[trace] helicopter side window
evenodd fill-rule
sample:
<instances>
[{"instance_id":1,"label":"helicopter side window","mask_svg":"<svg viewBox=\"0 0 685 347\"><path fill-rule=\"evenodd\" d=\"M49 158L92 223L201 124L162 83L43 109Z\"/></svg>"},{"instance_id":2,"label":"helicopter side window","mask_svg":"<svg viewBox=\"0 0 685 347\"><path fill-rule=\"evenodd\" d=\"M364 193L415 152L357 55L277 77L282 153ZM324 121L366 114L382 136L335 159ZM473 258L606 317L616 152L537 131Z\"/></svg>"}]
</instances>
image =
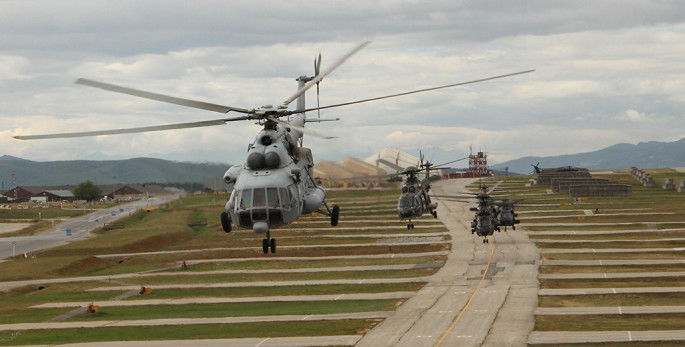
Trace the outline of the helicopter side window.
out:
<instances>
[{"instance_id":1,"label":"helicopter side window","mask_svg":"<svg viewBox=\"0 0 685 347\"><path fill-rule=\"evenodd\" d=\"M281 204L282 207L287 208L289 205L290 198L288 192L289 191L285 188L278 188L279 194L280 194Z\"/></svg>"},{"instance_id":2,"label":"helicopter side window","mask_svg":"<svg viewBox=\"0 0 685 347\"><path fill-rule=\"evenodd\" d=\"M270 207L276 208L280 207L280 201L278 193L278 188L267 188L267 206Z\"/></svg>"},{"instance_id":3,"label":"helicopter side window","mask_svg":"<svg viewBox=\"0 0 685 347\"><path fill-rule=\"evenodd\" d=\"M297 204L297 189L295 184L291 184L293 185L288 186L289 195L290 199L290 205L291 207L295 207Z\"/></svg>"},{"instance_id":4,"label":"helicopter side window","mask_svg":"<svg viewBox=\"0 0 685 347\"><path fill-rule=\"evenodd\" d=\"M240 196L240 201L239 208L242 209L247 209L252 207L252 190L250 189L245 189L247 190L242 190Z\"/></svg>"},{"instance_id":5,"label":"helicopter side window","mask_svg":"<svg viewBox=\"0 0 685 347\"><path fill-rule=\"evenodd\" d=\"M253 206L256 207L265 207L266 205L266 194L265 196L266 190L263 188L257 188L253 189Z\"/></svg>"}]
</instances>

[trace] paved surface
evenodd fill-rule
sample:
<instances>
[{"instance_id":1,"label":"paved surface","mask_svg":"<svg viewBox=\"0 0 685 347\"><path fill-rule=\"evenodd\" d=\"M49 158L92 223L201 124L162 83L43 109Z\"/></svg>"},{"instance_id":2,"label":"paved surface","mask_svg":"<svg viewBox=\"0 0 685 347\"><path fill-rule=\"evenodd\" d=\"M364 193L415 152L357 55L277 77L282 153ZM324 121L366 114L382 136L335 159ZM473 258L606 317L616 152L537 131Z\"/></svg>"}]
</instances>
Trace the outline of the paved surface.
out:
<instances>
[{"instance_id":1,"label":"paved surface","mask_svg":"<svg viewBox=\"0 0 685 347\"><path fill-rule=\"evenodd\" d=\"M572 288L550 289L539 289L539 295L586 295L609 294L643 293L674 293L685 292L685 287L630 287L626 288Z\"/></svg>"},{"instance_id":2,"label":"paved surface","mask_svg":"<svg viewBox=\"0 0 685 347\"><path fill-rule=\"evenodd\" d=\"M490 244L483 244L480 238L471 234L470 229L471 212L460 203L441 201L438 210L438 216L448 228L452 237L452 250L444 267L436 274L428 278L429 283L378 326L364 336L356 346L434 346L439 343L444 346L481 346L524 345L534 324L533 311L537 303L537 249L524 232L497 233ZM435 194L453 195L465 192L464 187L470 180L451 180L438 182L433 187ZM493 257L482 285L478 286L491 256Z\"/></svg>"},{"instance_id":3,"label":"paved surface","mask_svg":"<svg viewBox=\"0 0 685 347\"><path fill-rule=\"evenodd\" d=\"M101 307L121 307L155 305L174 305L207 304L242 303L263 302L297 302L320 301L339 301L354 300L373 300L404 299L412 297L415 292L384 292L380 293L362 293L340 294L284 296L242 297L204 297L172 299L148 299L126 300L93 301L79 302L62 302L46 303L30 307L33 308L56 308L79 307L88 307L91 303Z\"/></svg>"},{"instance_id":4,"label":"paved surface","mask_svg":"<svg viewBox=\"0 0 685 347\"><path fill-rule=\"evenodd\" d=\"M685 276L685 271L675 271L671 272L636 272L614 273L566 273L544 274L539 275L539 279L598 279L621 278L641 278L664 277L672 277Z\"/></svg>"},{"instance_id":5,"label":"paved surface","mask_svg":"<svg viewBox=\"0 0 685 347\"><path fill-rule=\"evenodd\" d=\"M616 265L620 266L625 265L657 265L680 264L685 264L685 259L631 259L627 260L541 260L540 265L557 266L611 266Z\"/></svg>"},{"instance_id":6,"label":"paved surface","mask_svg":"<svg viewBox=\"0 0 685 347\"><path fill-rule=\"evenodd\" d=\"M529 235L549 235L547 236L556 235L603 235L618 234L641 233L660 233L674 231L685 231L685 229L679 228L677 229L637 229L615 230L579 230L549 231L528 231Z\"/></svg>"},{"instance_id":7,"label":"paved surface","mask_svg":"<svg viewBox=\"0 0 685 347\"><path fill-rule=\"evenodd\" d=\"M338 242L333 244L328 244L281 246L280 244L277 249L291 249L314 248L338 248L354 246L357 247L376 247L380 245L416 245L450 243L450 241L442 241L442 236L437 236L440 240L435 240L436 236L422 238L424 237L413 236L408 239L393 237L393 235L386 235L384 240L380 240L373 243L342 243ZM128 257L144 255L167 254L198 253L212 251L227 251L247 249L253 249L256 247L251 246L247 247L217 248L206 249L184 250L155 252L133 253L112 254L102 255L96 255L98 258Z\"/></svg>"},{"instance_id":8,"label":"paved surface","mask_svg":"<svg viewBox=\"0 0 685 347\"><path fill-rule=\"evenodd\" d=\"M528 344L587 343L616 342L649 341L668 341L681 340L685 339L685 330L659 330L655 331L552 331L548 332L536 331L532 332Z\"/></svg>"},{"instance_id":9,"label":"paved surface","mask_svg":"<svg viewBox=\"0 0 685 347\"><path fill-rule=\"evenodd\" d=\"M169 194L136 201L126 204L103 210L97 210L87 215L67 219L48 230L32 236L0 238L0 259L8 258L13 256L13 251L17 255L34 252L44 249L55 247L76 240L81 240L87 238L92 230L102 226L105 223L110 223L130 214L142 208L163 204L179 197L175 194ZM66 229L71 229L71 236L67 236Z\"/></svg>"},{"instance_id":10,"label":"paved surface","mask_svg":"<svg viewBox=\"0 0 685 347\"><path fill-rule=\"evenodd\" d=\"M685 251L685 248L573 248L569 249L553 248L540 248L540 253L636 253L659 252L681 252Z\"/></svg>"},{"instance_id":11,"label":"paved surface","mask_svg":"<svg viewBox=\"0 0 685 347\"><path fill-rule=\"evenodd\" d=\"M9 233L20 230L26 227L31 225L31 223L0 223L0 234Z\"/></svg>"},{"instance_id":12,"label":"paved surface","mask_svg":"<svg viewBox=\"0 0 685 347\"><path fill-rule=\"evenodd\" d=\"M685 306L620 306L616 307L539 307L535 309L535 315L605 315L609 314L613 315L632 314L646 314L669 313L681 313L685 312Z\"/></svg>"}]
</instances>

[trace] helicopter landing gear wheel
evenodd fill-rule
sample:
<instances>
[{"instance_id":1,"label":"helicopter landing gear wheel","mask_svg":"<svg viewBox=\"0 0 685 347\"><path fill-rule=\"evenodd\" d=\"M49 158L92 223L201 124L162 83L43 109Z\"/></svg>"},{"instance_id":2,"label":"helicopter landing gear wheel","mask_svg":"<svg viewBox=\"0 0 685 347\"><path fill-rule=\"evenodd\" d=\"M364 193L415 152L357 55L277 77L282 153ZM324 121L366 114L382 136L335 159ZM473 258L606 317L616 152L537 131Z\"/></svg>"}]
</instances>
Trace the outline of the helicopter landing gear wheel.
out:
<instances>
[{"instance_id":1,"label":"helicopter landing gear wheel","mask_svg":"<svg viewBox=\"0 0 685 347\"><path fill-rule=\"evenodd\" d=\"M437 211L431 211L431 215L432 214L434 218L437 218Z\"/></svg>"},{"instance_id":2,"label":"helicopter landing gear wheel","mask_svg":"<svg viewBox=\"0 0 685 347\"><path fill-rule=\"evenodd\" d=\"M484 238L483 241L483 243L489 243L489 240L486 238Z\"/></svg>"},{"instance_id":3,"label":"helicopter landing gear wheel","mask_svg":"<svg viewBox=\"0 0 685 347\"><path fill-rule=\"evenodd\" d=\"M230 233L232 228L231 225L231 219L227 212L222 212L220 217L223 230L227 233Z\"/></svg>"},{"instance_id":4,"label":"helicopter landing gear wheel","mask_svg":"<svg viewBox=\"0 0 685 347\"><path fill-rule=\"evenodd\" d=\"M339 213L340 209L338 205L334 205L331 212L331 225L333 226L337 226L339 218Z\"/></svg>"},{"instance_id":5,"label":"helicopter landing gear wheel","mask_svg":"<svg viewBox=\"0 0 685 347\"><path fill-rule=\"evenodd\" d=\"M262 244L263 249L263 253L265 254L269 253L269 249L270 250L272 254L276 252L276 241L275 239L270 237L270 232L267 231L265 240L264 238Z\"/></svg>"},{"instance_id":6,"label":"helicopter landing gear wheel","mask_svg":"<svg viewBox=\"0 0 685 347\"><path fill-rule=\"evenodd\" d=\"M407 229L414 229L414 225L413 223L409 223L408 225L407 223Z\"/></svg>"}]
</instances>

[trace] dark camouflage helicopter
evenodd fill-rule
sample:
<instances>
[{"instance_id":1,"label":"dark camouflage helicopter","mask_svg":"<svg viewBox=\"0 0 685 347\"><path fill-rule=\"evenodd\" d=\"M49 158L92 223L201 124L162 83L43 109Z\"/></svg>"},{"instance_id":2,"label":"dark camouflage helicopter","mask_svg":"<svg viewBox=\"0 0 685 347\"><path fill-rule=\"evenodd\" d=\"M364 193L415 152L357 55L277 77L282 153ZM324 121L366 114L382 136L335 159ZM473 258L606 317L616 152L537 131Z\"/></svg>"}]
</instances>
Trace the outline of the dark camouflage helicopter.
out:
<instances>
[{"instance_id":1,"label":"dark camouflage helicopter","mask_svg":"<svg viewBox=\"0 0 685 347\"><path fill-rule=\"evenodd\" d=\"M419 168L415 167L408 167L405 171L398 173L408 176L403 184L401 191L401 195L398 201L398 215L401 221L408 220L407 229L413 229L414 225L411 219L417 219L425 213L430 213L436 219L438 202L432 202L429 193L430 187L430 170L441 169L441 167L462 160L468 159L468 157L455 160L437 165L437 168L433 163L423 161L423 154L420 152L420 159ZM423 179L419 179L419 175L424 175Z\"/></svg>"},{"instance_id":2,"label":"dark camouflage helicopter","mask_svg":"<svg viewBox=\"0 0 685 347\"><path fill-rule=\"evenodd\" d=\"M475 197L478 206L469 209L475 213L474 218L471 222L471 233L483 237L483 243L489 243L487 236L493 235L495 231L500 232L503 226L506 233L506 227L511 226L515 231L515 225L520 223L520 220L516 219L517 215L514 210L514 206L523 200L516 200L512 201L508 199L498 200L494 199L490 194L492 190L488 190L488 186L480 185L480 192ZM436 197L458 199L471 198L466 196L456 196L436 195ZM464 200L455 200L463 202L473 202L472 200L468 201Z\"/></svg>"},{"instance_id":3,"label":"dark camouflage helicopter","mask_svg":"<svg viewBox=\"0 0 685 347\"><path fill-rule=\"evenodd\" d=\"M514 206L516 206L519 202L523 201L522 199L516 200L503 199L501 202L496 202L497 208L497 216L500 226L504 226L505 230L509 225L515 231L515 225L520 223L520 220L516 219L517 215L514 210Z\"/></svg>"}]
</instances>

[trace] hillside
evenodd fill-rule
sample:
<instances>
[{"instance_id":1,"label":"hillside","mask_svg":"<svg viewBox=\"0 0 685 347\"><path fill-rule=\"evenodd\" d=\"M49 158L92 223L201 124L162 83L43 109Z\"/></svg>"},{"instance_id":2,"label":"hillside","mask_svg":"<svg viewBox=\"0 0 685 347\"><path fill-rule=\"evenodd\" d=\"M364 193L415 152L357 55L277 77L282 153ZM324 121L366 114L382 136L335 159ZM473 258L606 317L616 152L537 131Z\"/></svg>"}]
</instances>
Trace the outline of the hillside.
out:
<instances>
[{"instance_id":1,"label":"hillside","mask_svg":"<svg viewBox=\"0 0 685 347\"><path fill-rule=\"evenodd\" d=\"M617 144L597 151L566 155L543 157L525 157L510 161L493 165L492 168L501 170L505 167L509 167L509 172L531 173L533 169L531 165L539 162L541 168L547 168L567 166L583 167L592 170L615 169L628 169L633 166L641 168L652 168L685 167L685 138L674 142L658 142L654 141L635 144Z\"/></svg>"},{"instance_id":2,"label":"hillside","mask_svg":"<svg viewBox=\"0 0 685 347\"><path fill-rule=\"evenodd\" d=\"M168 183L204 182L213 181L222 176L229 166L228 164L179 162L150 158L136 158L124 160L98 161L77 160L69 161L37 162L3 155L0 159L0 179L7 190L12 184L11 174L15 172L17 185L74 185L89 180L98 184L119 183L143 183L147 182Z\"/></svg>"}]
</instances>

